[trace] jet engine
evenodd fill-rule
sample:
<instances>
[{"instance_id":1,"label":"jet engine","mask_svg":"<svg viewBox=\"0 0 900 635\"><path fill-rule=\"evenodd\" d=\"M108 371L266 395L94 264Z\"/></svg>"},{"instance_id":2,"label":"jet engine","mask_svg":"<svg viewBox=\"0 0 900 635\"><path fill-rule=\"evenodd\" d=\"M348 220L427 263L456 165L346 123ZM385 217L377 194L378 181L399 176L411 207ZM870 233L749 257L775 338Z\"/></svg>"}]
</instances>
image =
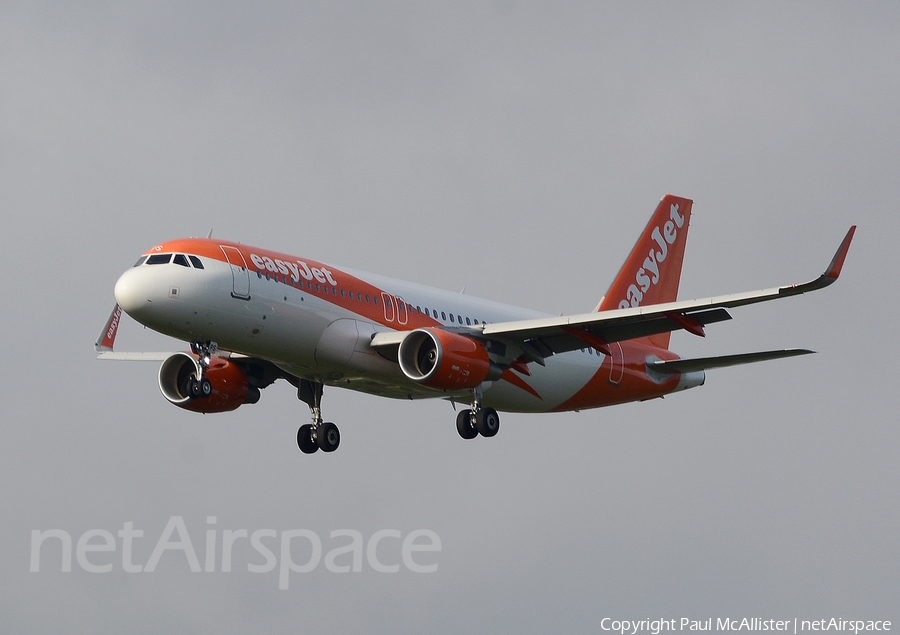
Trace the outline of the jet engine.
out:
<instances>
[{"instance_id":1,"label":"jet engine","mask_svg":"<svg viewBox=\"0 0 900 635\"><path fill-rule=\"evenodd\" d=\"M499 378L503 369L490 361L487 350L482 343L467 336L438 329L424 328L412 331L407 335L399 346L398 357L401 370L409 379L432 388L443 390L451 390L475 388L485 381Z\"/></svg>"},{"instance_id":2,"label":"jet engine","mask_svg":"<svg viewBox=\"0 0 900 635\"><path fill-rule=\"evenodd\" d=\"M159 387L165 398L172 404L191 411L205 413L214 413L230 411L244 404L256 403L261 395L259 389L249 384L246 374L238 363L218 357L211 357L209 368L202 375L210 383L211 391L208 396L198 395L192 391L192 385L200 375L200 367L198 359L190 353L180 352L172 355L162 363L159 373Z\"/></svg>"}]
</instances>

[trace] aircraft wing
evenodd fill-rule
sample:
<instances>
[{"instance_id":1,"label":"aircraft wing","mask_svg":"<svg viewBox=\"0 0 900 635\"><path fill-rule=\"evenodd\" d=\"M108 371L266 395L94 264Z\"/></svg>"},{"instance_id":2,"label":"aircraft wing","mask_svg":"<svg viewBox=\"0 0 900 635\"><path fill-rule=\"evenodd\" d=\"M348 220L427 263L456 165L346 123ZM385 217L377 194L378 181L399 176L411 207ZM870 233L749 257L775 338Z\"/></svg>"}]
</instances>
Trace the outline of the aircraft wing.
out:
<instances>
[{"instance_id":1,"label":"aircraft wing","mask_svg":"<svg viewBox=\"0 0 900 635\"><path fill-rule=\"evenodd\" d=\"M175 351L163 352L126 352L98 351L97 359L106 360L131 361L164 361L176 352Z\"/></svg>"},{"instance_id":2,"label":"aircraft wing","mask_svg":"<svg viewBox=\"0 0 900 635\"><path fill-rule=\"evenodd\" d=\"M116 304L103 330L100 334L95 345L95 350L99 359L108 360L137 361L165 361L174 352L114 352L115 341L123 312L120 306Z\"/></svg>"},{"instance_id":3,"label":"aircraft wing","mask_svg":"<svg viewBox=\"0 0 900 635\"><path fill-rule=\"evenodd\" d=\"M684 301L577 315L500 323L485 325L481 332L484 337L517 340L536 350L542 356L574 350L589 345L604 352L605 344L665 332L683 329L700 336L704 336L703 325L731 319L727 309L801 294L827 287L838 279L856 227L852 226L849 230L825 272L815 280L799 285L790 285L763 290L688 301Z\"/></svg>"},{"instance_id":4,"label":"aircraft wing","mask_svg":"<svg viewBox=\"0 0 900 635\"><path fill-rule=\"evenodd\" d=\"M757 291L719 296L709 298L582 314L487 324L478 329L455 329L477 338L503 341L520 346L528 360L543 364L545 357L590 346L608 355L610 343L682 329L700 336L705 336L704 325L732 319L727 309L802 294L829 286L838 279L856 227L851 226L825 272L815 280L799 285L795 284ZM398 345L407 332L387 332L377 334L371 343L373 347L389 347Z\"/></svg>"}]
</instances>

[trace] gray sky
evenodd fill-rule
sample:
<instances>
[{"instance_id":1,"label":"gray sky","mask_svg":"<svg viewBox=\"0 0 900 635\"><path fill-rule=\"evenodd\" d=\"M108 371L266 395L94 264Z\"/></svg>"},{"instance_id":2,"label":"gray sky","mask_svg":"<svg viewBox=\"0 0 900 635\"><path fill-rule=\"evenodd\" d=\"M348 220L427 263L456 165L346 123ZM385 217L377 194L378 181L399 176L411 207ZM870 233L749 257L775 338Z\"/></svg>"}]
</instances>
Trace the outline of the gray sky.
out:
<instances>
[{"instance_id":1,"label":"gray sky","mask_svg":"<svg viewBox=\"0 0 900 635\"><path fill-rule=\"evenodd\" d=\"M900 7L895 3L538 4L501 0L490 3L411 4L125 3L4 2L0 8L0 185L5 349L0 467L0 630L11 633L246 632L266 629L359 632L598 632L601 619L754 617L788 619L900 619L897 388L897 256L900 186ZM168 238L213 235L551 312L589 311L604 292L661 196L669 191L695 200L680 296L685 299L805 281L821 273L849 225L860 226L839 284L817 294L733 311L735 321L710 327L706 340L676 334L672 346L683 355L709 355L792 346L815 348L815 356L710 372L705 387L653 402L561 415L505 415L500 435L467 443L458 438L449 404L396 402L337 390L325 391L326 417L342 426L342 448L333 455L300 455L293 438L309 412L283 381L265 390L261 402L224 415L197 416L166 404L156 385L157 365L98 362L91 347L112 306L114 281L146 248ZM432 530L441 538L441 553L417 556L439 565L437 573L332 573L322 564L278 590L278 573L248 573L263 558L242 544L230 573L192 573L181 550L165 552L155 573L124 573L121 552L89 554L94 563L114 562L111 573L61 572L59 541L45 544L39 573L29 573L31 530L63 529L76 540L89 529L141 528L133 561L145 564L171 516L182 516L202 565L208 515L218 529L312 529L330 551L332 530ZM123 350L175 350L178 345L127 320L119 335ZM400 562L400 541L387 539L379 552L386 563Z\"/></svg>"}]
</instances>

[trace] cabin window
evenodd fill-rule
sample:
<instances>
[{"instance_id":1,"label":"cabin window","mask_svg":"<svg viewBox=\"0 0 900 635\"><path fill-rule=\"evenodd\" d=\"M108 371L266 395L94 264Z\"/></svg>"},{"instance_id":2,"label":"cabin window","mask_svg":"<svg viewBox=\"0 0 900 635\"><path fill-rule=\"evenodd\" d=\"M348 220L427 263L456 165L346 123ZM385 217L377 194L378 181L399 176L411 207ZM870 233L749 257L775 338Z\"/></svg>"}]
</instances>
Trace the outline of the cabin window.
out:
<instances>
[{"instance_id":1,"label":"cabin window","mask_svg":"<svg viewBox=\"0 0 900 635\"><path fill-rule=\"evenodd\" d=\"M447 319L446 313L442 311L441 314L443 320L446 321Z\"/></svg>"},{"instance_id":2,"label":"cabin window","mask_svg":"<svg viewBox=\"0 0 900 635\"><path fill-rule=\"evenodd\" d=\"M471 322L469 317L466 317L466 323L467 325L471 325Z\"/></svg>"},{"instance_id":3,"label":"cabin window","mask_svg":"<svg viewBox=\"0 0 900 635\"><path fill-rule=\"evenodd\" d=\"M455 320L453 315L451 312L450 316L450 320L451 322L455 322Z\"/></svg>"}]
</instances>

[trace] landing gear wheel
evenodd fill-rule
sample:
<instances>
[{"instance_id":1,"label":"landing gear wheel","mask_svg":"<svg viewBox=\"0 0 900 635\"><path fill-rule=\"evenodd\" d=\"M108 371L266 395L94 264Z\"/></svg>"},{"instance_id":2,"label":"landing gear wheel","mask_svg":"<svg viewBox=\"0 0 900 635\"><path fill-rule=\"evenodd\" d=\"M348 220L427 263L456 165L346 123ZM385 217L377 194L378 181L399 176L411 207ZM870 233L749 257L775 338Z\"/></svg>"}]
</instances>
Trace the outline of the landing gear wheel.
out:
<instances>
[{"instance_id":1,"label":"landing gear wheel","mask_svg":"<svg viewBox=\"0 0 900 635\"><path fill-rule=\"evenodd\" d=\"M500 419L496 410L492 408L489 407L480 409L476 414L475 421L475 426L479 434L485 437L492 437L498 433L500 425Z\"/></svg>"},{"instance_id":2,"label":"landing gear wheel","mask_svg":"<svg viewBox=\"0 0 900 635\"><path fill-rule=\"evenodd\" d=\"M189 385L189 392L191 397L196 398L208 398L212 392L212 387L210 381L205 378L198 381L192 380Z\"/></svg>"},{"instance_id":3,"label":"landing gear wheel","mask_svg":"<svg viewBox=\"0 0 900 635\"><path fill-rule=\"evenodd\" d=\"M307 424L300 427L297 436L297 443L300 451L306 454L311 454L316 452L319 448L318 444L312 437L313 425Z\"/></svg>"},{"instance_id":4,"label":"landing gear wheel","mask_svg":"<svg viewBox=\"0 0 900 635\"><path fill-rule=\"evenodd\" d=\"M456 423L458 434L464 439L473 439L478 435L478 431L473 424L472 417L472 410L468 409L458 412Z\"/></svg>"},{"instance_id":5,"label":"landing gear wheel","mask_svg":"<svg viewBox=\"0 0 900 635\"><path fill-rule=\"evenodd\" d=\"M340 441L340 435L338 427L334 423L328 422L324 422L319 425L316 432L318 447L325 452L332 452L338 448Z\"/></svg>"}]
</instances>

